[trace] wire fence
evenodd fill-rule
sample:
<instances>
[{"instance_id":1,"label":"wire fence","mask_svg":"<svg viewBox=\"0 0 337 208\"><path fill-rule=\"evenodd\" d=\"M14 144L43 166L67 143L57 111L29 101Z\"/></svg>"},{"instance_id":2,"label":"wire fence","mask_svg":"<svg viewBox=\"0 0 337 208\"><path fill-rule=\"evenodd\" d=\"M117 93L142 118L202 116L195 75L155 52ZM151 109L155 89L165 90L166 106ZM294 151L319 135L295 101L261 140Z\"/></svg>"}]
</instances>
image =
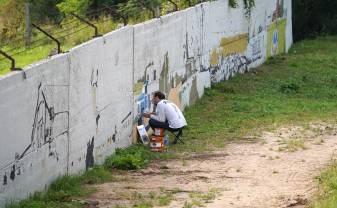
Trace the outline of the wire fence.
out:
<instances>
[{"instance_id":1,"label":"wire fence","mask_svg":"<svg viewBox=\"0 0 337 208\"><path fill-rule=\"evenodd\" d=\"M103 6L105 7L101 8L87 12L82 16L68 14L60 24L47 26L41 25L37 27L31 27L31 37L28 43L28 48L26 40L27 42L26 34L17 34L15 38L0 42L0 50L16 61L19 55L24 56L25 53L34 53L35 48L41 47L50 48L53 43L53 39L57 40L61 45L63 47L72 47L82 42L93 38L94 36L89 32L82 32L91 27L95 27L95 31L99 29L98 27L104 23L111 21L112 25L116 25L120 22L113 21L111 10L108 6ZM0 71L4 70L9 68L11 61L8 57L0 54ZM112 27L108 29L112 30L116 28ZM71 43L69 39L75 39ZM44 55L46 58L49 54L49 53ZM107 30L106 28L102 28L102 30ZM80 40L76 40L76 36L78 39Z\"/></svg>"}]
</instances>

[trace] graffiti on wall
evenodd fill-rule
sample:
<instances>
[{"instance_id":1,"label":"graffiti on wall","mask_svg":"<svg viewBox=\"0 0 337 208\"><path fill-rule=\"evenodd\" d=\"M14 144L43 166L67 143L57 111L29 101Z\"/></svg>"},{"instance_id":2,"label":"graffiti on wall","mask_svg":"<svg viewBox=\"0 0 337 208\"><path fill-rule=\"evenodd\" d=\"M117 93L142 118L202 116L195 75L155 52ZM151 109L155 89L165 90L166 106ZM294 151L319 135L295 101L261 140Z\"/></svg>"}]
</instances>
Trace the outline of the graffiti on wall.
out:
<instances>
[{"instance_id":1,"label":"graffiti on wall","mask_svg":"<svg viewBox=\"0 0 337 208\"><path fill-rule=\"evenodd\" d=\"M259 65L264 60L265 54L265 45L264 47L265 41L266 32L260 24L257 28L257 30L254 28L250 38L249 37L249 42L247 48L247 58L248 56L253 67Z\"/></svg>"},{"instance_id":2,"label":"graffiti on wall","mask_svg":"<svg viewBox=\"0 0 337 208\"><path fill-rule=\"evenodd\" d=\"M236 53L232 54L222 58L219 65L211 68L210 70L211 78L211 82L212 84L220 82L228 79L232 77L237 73L243 73L248 71L248 67L251 62L251 60L245 56L240 54Z\"/></svg>"},{"instance_id":3,"label":"graffiti on wall","mask_svg":"<svg viewBox=\"0 0 337 208\"><path fill-rule=\"evenodd\" d=\"M244 55L247 49L248 34L242 34L232 37L226 38L222 38L220 42L219 47L212 50L210 57L210 65L209 69L211 77L211 83L213 84L228 79L237 73L243 73L249 70L249 66L253 61L245 55ZM255 51L257 55L261 52L256 46Z\"/></svg>"},{"instance_id":4,"label":"graffiti on wall","mask_svg":"<svg viewBox=\"0 0 337 208\"><path fill-rule=\"evenodd\" d=\"M0 173L3 174L3 181L2 185L5 186L9 184L9 180L14 181L16 177L21 175L25 171L24 167L28 164L24 164L24 158L30 154L38 152L46 154L46 158L53 158L57 163L60 156L56 146L56 140L63 136L68 138L69 127L68 123L69 117L69 112L67 106L67 102L56 104L52 102L55 100L55 93L60 86L43 85L42 82L38 85L36 105L30 138L30 142L22 152L14 153L13 161L12 161L7 165L0 167ZM4 190L4 186L0 188L0 192Z\"/></svg>"},{"instance_id":5,"label":"graffiti on wall","mask_svg":"<svg viewBox=\"0 0 337 208\"><path fill-rule=\"evenodd\" d=\"M95 112L96 124L96 129L98 128L100 116L100 111L97 110L97 99L98 81L98 76L99 74L98 69L92 69L92 71L90 79L90 84L92 92L92 103L93 111Z\"/></svg>"}]
</instances>

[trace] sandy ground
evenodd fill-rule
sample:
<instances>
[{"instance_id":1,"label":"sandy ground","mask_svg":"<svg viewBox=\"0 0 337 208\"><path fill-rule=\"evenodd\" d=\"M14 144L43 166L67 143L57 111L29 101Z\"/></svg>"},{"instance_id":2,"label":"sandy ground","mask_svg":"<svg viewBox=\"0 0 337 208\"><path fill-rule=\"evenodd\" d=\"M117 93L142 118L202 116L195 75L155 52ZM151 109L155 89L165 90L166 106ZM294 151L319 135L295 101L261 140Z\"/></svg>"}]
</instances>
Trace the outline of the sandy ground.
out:
<instances>
[{"instance_id":1,"label":"sandy ground","mask_svg":"<svg viewBox=\"0 0 337 208\"><path fill-rule=\"evenodd\" d=\"M230 144L223 150L206 154L191 155L185 158L153 163L146 169L137 171L128 171L116 172L119 181L95 186L99 191L86 200L97 202L94 207L108 208L122 206L129 207L142 200L152 201L154 208L160 205L156 198L170 194L172 199L169 205L159 207L181 208L204 206L210 208L251 208L294 207L298 208L307 206L318 191L318 185L314 178L335 158L337 146L336 126L320 123L311 125L310 128L294 127L281 128L273 132L263 132L260 139L242 141ZM298 149L294 148L297 143Z\"/></svg>"}]
</instances>

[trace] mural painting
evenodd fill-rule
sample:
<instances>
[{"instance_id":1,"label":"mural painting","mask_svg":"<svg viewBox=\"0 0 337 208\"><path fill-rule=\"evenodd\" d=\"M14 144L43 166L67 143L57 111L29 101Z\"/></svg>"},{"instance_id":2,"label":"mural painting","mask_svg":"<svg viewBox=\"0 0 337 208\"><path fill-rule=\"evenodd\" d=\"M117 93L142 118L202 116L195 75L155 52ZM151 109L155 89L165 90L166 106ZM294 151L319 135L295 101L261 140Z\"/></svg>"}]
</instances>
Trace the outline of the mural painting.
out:
<instances>
[{"instance_id":1,"label":"mural painting","mask_svg":"<svg viewBox=\"0 0 337 208\"><path fill-rule=\"evenodd\" d=\"M283 0L278 0L276 3L275 9L272 14L272 21L267 30L267 58L285 52L286 36L286 29L287 19L285 18L286 14L286 10L284 8L284 4Z\"/></svg>"}]
</instances>

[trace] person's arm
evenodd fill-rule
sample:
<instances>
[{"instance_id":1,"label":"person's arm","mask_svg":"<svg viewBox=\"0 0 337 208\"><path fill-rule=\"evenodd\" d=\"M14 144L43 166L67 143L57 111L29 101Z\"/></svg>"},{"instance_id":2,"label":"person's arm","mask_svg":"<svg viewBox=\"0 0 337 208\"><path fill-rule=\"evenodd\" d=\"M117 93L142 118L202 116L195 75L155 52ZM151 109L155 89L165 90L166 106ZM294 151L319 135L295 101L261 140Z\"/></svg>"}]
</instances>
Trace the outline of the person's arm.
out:
<instances>
[{"instance_id":1,"label":"person's arm","mask_svg":"<svg viewBox=\"0 0 337 208\"><path fill-rule=\"evenodd\" d=\"M155 115L155 113L153 112L149 112L151 113L143 113L143 116L146 118L150 118L151 115Z\"/></svg>"},{"instance_id":2,"label":"person's arm","mask_svg":"<svg viewBox=\"0 0 337 208\"><path fill-rule=\"evenodd\" d=\"M158 106L157 104L157 108L156 111L157 115L151 114L150 117L151 118L158 121L164 122L166 121L165 108L165 104L159 104Z\"/></svg>"}]
</instances>

